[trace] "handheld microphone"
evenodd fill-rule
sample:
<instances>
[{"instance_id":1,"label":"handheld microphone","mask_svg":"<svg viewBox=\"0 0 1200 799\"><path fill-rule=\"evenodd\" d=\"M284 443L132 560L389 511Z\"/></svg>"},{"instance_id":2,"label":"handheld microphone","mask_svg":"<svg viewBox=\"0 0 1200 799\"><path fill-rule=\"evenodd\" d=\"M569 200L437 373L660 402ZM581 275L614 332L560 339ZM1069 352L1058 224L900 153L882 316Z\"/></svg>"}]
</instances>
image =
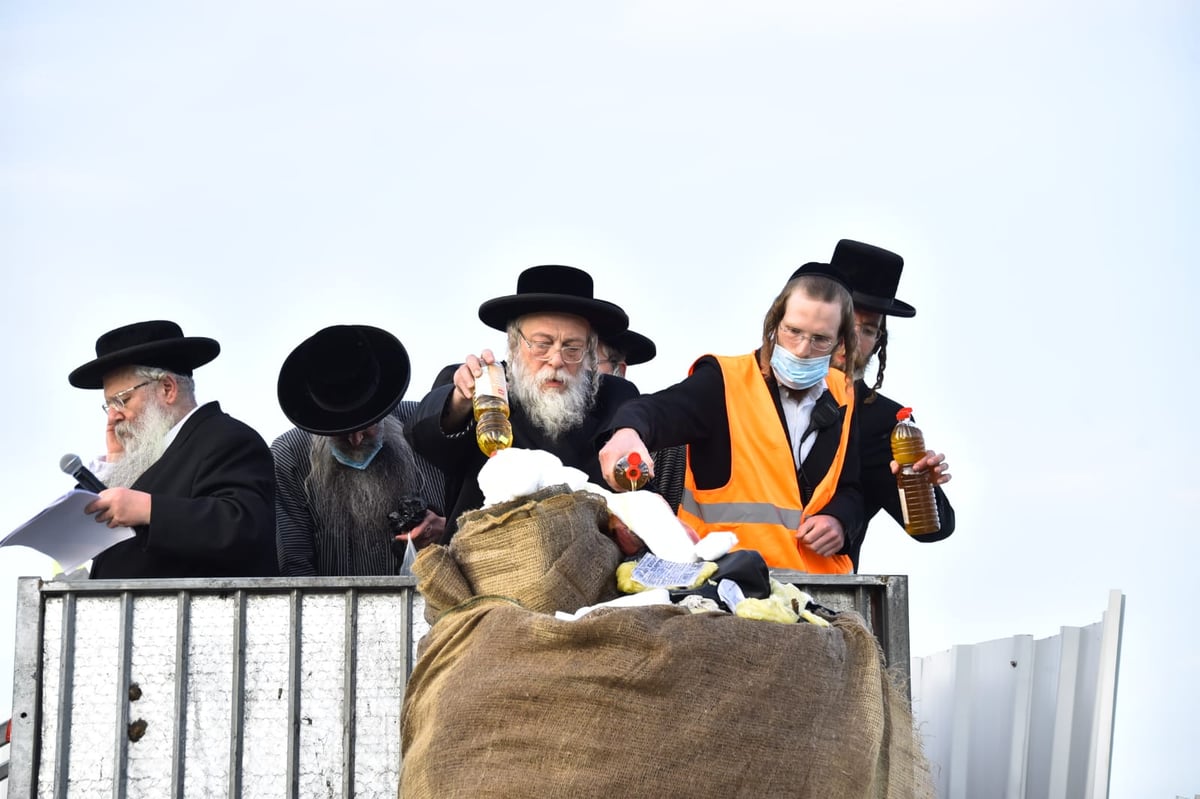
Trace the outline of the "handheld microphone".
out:
<instances>
[{"instance_id":1,"label":"handheld microphone","mask_svg":"<svg viewBox=\"0 0 1200 799\"><path fill-rule=\"evenodd\" d=\"M89 490L98 493L105 490L107 486L102 482L88 469L82 463L78 455L68 453L60 459L60 468L75 479L80 485Z\"/></svg>"}]
</instances>

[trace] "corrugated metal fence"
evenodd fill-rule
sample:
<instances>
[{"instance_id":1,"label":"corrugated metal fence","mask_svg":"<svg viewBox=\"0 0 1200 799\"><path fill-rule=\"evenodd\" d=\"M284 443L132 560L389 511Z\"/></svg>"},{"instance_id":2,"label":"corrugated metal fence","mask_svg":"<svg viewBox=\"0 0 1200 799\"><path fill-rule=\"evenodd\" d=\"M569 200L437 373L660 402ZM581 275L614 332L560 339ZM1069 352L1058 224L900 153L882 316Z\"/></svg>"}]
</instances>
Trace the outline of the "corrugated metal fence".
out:
<instances>
[{"instance_id":1,"label":"corrugated metal fence","mask_svg":"<svg viewBox=\"0 0 1200 799\"><path fill-rule=\"evenodd\" d=\"M421 605L410 578L344 578L59 582L25 578L19 582L9 797L258 797L396 797L401 763L399 721L404 686L413 664L415 640L424 627L413 613ZM909 661L907 578L860 575L831 576L779 573L775 576L797 584L830 609L859 611L879 639L888 661L905 671Z\"/></svg>"},{"instance_id":2,"label":"corrugated metal fence","mask_svg":"<svg viewBox=\"0 0 1200 799\"><path fill-rule=\"evenodd\" d=\"M1035 641L1027 635L952 648L948 651L912 660L913 712L922 734L925 751L933 765L939 799L1102 799L1107 796L1124 604L1122 592L1113 590L1101 621L1086 627L1062 627L1059 635Z\"/></svg>"}]
</instances>

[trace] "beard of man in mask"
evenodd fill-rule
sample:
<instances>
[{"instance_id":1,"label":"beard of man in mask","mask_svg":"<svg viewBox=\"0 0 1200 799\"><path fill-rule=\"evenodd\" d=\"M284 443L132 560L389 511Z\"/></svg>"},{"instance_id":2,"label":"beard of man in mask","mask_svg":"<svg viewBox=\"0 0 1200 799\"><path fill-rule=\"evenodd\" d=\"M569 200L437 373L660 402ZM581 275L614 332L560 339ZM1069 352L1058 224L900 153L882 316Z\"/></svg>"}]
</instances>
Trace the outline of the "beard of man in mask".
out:
<instances>
[{"instance_id":1,"label":"beard of man in mask","mask_svg":"<svg viewBox=\"0 0 1200 799\"><path fill-rule=\"evenodd\" d=\"M405 439L401 423L392 415L363 431L339 436L313 436L310 454L310 471L305 481L305 489L316 524L325 533L314 538L315 556L323 574L340 573L389 573L393 566L392 531L387 514L397 509L398 487L411 487L414 494L425 495L427 490L417 469L411 448ZM377 564L375 569L348 570L348 564ZM346 465L343 461L370 463L364 469Z\"/></svg>"}]
</instances>

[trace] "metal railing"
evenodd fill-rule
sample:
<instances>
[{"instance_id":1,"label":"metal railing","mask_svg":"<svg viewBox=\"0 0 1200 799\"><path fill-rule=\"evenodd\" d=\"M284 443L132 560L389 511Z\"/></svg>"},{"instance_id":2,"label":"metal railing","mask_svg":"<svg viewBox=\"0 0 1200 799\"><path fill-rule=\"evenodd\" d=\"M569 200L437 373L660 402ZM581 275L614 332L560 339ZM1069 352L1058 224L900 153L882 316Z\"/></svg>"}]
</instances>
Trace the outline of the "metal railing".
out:
<instances>
[{"instance_id":1,"label":"metal railing","mask_svg":"<svg viewBox=\"0 0 1200 799\"><path fill-rule=\"evenodd\" d=\"M362 577L50 582L24 577L19 581L9 798L82 796L144 797L222 796L397 796L401 760L399 722L405 685L414 663L415 639L422 633L421 602L411 577ZM775 577L797 584L827 608L860 612L878 639L889 664L908 675L907 578L862 575L824 576L779 572Z\"/></svg>"}]
</instances>

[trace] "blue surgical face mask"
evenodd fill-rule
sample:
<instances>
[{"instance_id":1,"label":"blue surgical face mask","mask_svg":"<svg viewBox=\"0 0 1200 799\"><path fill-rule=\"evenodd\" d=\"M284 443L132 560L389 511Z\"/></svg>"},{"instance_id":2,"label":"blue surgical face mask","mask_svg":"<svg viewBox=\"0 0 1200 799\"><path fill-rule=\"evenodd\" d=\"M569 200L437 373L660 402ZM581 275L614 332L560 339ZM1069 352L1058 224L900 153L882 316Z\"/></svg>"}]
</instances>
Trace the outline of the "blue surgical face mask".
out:
<instances>
[{"instance_id":1,"label":"blue surgical face mask","mask_svg":"<svg viewBox=\"0 0 1200 799\"><path fill-rule=\"evenodd\" d=\"M366 451L360 458L354 459L340 451L336 443L331 444L331 451L335 459L340 463L348 467L360 470L365 470L382 448L383 444L383 437L377 437L372 445L370 450Z\"/></svg>"},{"instance_id":2,"label":"blue surgical face mask","mask_svg":"<svg viewBox=\"0 0 1200 799\"><path fill-rule=\"evenodd\" d=\"M799 358L777 343L774 347L771 359L771 365L777 380L786 387L797 390L808 389L817 384L827 376L832 353L823 356L810 358Z\"/></svg>"}]
</instances>

